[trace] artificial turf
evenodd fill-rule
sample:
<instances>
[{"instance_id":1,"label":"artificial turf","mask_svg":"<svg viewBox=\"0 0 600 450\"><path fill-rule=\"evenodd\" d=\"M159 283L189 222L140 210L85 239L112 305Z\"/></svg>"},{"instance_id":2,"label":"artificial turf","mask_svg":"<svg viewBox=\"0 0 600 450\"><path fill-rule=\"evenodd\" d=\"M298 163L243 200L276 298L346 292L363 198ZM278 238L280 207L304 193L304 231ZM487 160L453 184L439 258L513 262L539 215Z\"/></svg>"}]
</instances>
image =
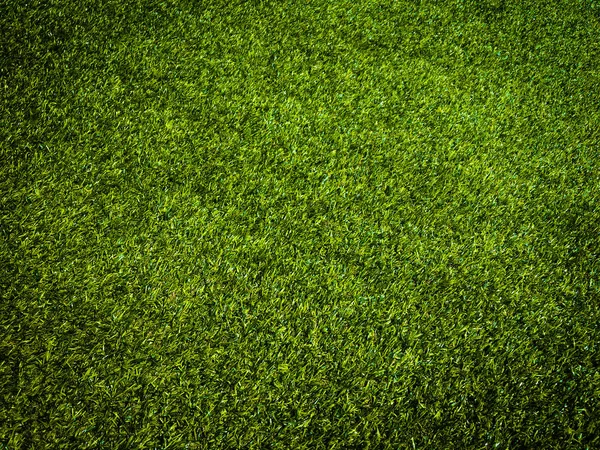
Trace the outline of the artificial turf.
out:
<instances>
[{"instance_id":1,"label":"artificial turf","mask_svg":"<svg viewBox=\"0 0 600 450\"><path fill-rule=\"evenodd\" d=\"M600 4L597 0L307 1L225 1L7 0L0 8L0 448L307 449L384 448L600 448Z\"/></svg>"}]
</instances>

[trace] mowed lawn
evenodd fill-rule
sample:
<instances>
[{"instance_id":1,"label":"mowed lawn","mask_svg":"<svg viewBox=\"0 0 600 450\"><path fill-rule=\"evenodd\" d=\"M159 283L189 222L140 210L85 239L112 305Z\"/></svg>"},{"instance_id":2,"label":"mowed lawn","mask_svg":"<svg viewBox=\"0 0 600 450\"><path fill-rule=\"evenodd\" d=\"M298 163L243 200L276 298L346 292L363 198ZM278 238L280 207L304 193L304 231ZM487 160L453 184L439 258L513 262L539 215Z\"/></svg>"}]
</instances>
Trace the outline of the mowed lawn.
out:
<instances>
[{"instance_id":1,"label":"mowed lawn","mask_svg":"<svg viewBox=\"0 0 600 450\"><path fill-rule=\"evenodd\" d=\"M9 0L0 5L0 449L275 449L600 448L600 3L595 0L422 0L141 1Z\"/></svg>"}]
</instances>

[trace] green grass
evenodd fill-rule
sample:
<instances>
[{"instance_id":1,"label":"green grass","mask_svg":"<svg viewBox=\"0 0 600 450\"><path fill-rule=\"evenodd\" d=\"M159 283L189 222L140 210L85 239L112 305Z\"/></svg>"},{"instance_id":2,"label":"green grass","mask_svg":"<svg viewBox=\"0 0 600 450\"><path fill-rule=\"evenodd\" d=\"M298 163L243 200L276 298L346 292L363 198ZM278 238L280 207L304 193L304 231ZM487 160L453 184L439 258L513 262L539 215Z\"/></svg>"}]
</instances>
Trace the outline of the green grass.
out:
<instances>
[{"instance_id":1,"label":"green grass","mask_svg":"<svg viewBox=\"0 0 600 450\"><path fill-rule=\"evenodd\" d=\"M600 4L597 0L367 1L140 1L7 0L0 10L0 448L306 449L487 448L600 448Z\"/></svg>"}]
</instances>

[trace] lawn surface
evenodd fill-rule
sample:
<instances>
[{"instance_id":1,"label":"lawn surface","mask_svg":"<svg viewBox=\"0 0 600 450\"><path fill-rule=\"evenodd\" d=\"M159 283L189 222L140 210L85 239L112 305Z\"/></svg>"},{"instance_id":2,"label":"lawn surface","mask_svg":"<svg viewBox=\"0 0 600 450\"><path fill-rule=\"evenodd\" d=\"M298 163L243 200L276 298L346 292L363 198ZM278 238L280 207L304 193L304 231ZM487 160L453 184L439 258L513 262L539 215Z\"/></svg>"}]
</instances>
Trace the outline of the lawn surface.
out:
<instances>
[{"instance_id":1,"label":"lawn surface","mask_svg":"<svg viewBox=\"0 0 600 450\"><path fill-rule=\"evenodd\" d=\"M7 0L0 9L0 448L304 449L489 448L600 448L600 4L597 0L563 1L458 0L446 1L143 1Z\"/></svg>"}]
</instances>

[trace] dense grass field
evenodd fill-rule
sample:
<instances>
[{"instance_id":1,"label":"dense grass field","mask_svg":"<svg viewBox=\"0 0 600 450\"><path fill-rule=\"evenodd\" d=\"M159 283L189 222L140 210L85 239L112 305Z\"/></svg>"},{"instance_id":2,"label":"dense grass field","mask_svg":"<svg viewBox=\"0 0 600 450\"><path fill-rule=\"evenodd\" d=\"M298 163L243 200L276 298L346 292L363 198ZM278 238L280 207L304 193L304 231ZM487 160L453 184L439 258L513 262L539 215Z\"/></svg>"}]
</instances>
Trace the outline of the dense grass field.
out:
<instances>
[{"instance_id":1,"label":"dense grass field","mask_svg":"<svg viewBox=\"0 0 600 450\"><path fill-rule=\"evenodd\" d=\"M0 6L0 449L195 449L600 448L600 1L550 1L470 0L432 1L384 0L224 1L8 0Z\"/></svg>"}]
</instances>

